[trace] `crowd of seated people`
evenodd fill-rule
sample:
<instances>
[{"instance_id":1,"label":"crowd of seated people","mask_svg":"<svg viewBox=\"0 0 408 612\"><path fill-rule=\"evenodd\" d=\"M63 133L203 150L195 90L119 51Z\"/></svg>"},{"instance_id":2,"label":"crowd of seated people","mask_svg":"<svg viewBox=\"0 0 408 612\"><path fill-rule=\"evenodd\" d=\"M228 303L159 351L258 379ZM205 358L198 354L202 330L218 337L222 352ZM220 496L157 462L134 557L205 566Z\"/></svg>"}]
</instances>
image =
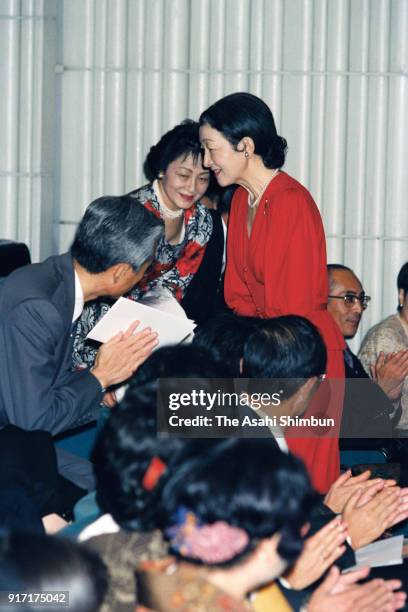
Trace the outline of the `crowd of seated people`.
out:
<instances>
[{"instance_id":1,"label":"crowd of seated people","mask_svg":"<svg viewBox=\"0 0 408 612\"><path fill-rule=\"evenodd\" d=\"M307 602L308 610L325 610L337 605L349 606L350 610L391 610L405 606L400 580L379 577L368 579L368 568L342 575L339 571L355 564L354 551L380 537L382 532L408 516L406 493L391 480L369 479L367 473L354 477L347 471L336 481L324 498L315 493L300 461L296 461L281 441L284 432L270 430L264 439L193 439L157 436L156 396L159 378L190 378L206 380L228 376L230 369L211 348L193 345L158 349L138 370L132 378L124 399L114 411L98 435L93 456L96 474L97 498L101 516L81 532L79 540L104 560L106 577L101 610L134 610L137 605L140 609L173 610L182 602L186 609L222 610L226 601L233 610L258 609L299 609ZM279 407L279 414L303 414L317 389L326 364L325 347L315 327L302 317L289 316L263 321L243 321L243 328L236 337L236 365L252 383L248 390L248 411L258 378L264 384L266 377L278 379L286 398ZM70 588L68 577L63 577L62 582ZM268 414L269 406L265 404L261 412ZM284 369L291 378L283 377L282 360ZM229 314L238 328L239 320ZM287 359L278 358L283 349ZM242 334L248 335L242 346Z\"/></svg>"},{"instance_id":2,"label":"crowd of seated people","mask_svg":"<svg viewBox=\"0 0 408 612\"><path fill-rule=\"evenodd\" d=\"M149 184L122 196L103 196L89 205L79 225L70 252L14 271L0 286L0 592L66 592L72 611L154 612L218 610L388 612L406 608L407 560L399 566L353 569L367 545L408 528L408 450L405 444L408 373L408 262L398 275L398 312L370 330L357 357L345 342L355 335L370 300L353 270L339 263L326 266L324 229L316 205L307 190L283 171L287 142L277 134L273 115L263 101L249 94L233 94L210 106L197 122L186 120L165 134L148 154L145 169ZM191 344L162 347L156 332L135 322L99 347L85 337L120 295L138 301L151 291L171 296L198 323ZM185 425L183 429L166 428L171 395L179 396L185 383L214 398L211 407L191 405L180 415L223 418L223 427ZM389 470L369 465L357 472L340 466L340 450L377 451L392 461ZM89 432L93 450L89 460L55 445L55 437L98 422ZM81 522L76 520L77 500L87 500L91 509ZM240 400L233 408L223 405L220 390ZM118 402L116 389L126 382L125 398Z\"/></svg>"}]
</instances>

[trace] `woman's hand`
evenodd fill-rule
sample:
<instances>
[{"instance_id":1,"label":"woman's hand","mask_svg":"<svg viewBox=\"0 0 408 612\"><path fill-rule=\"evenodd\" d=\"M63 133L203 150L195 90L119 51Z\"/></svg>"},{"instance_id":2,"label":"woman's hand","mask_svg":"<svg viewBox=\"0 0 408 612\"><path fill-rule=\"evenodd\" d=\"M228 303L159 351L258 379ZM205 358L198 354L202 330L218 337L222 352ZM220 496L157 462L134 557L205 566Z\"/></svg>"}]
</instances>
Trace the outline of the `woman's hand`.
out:
<instances>
[{"instance_id":1,"label":"woman's hand","mask_svg":"<svg viewBox=\"0 0 408 612\"><path fill-rule=\"evenodd\" d=\"M367 470L358 476L353 477L351 470L347 470L333 483L325 497L324 502L331 510L337 514L342 513L346 504L357 489L362 489L366 490L371 488L372 492L378 491L385 487L397 485L395 480L386 480L378 478L370 480L371 471Z\"/></svg>"},{"instance_id":2,"label":"woman's hand","mask_svg":"<svg viewBox=\"0 0 408 612\"><path fill-rule=\"evenodd\" d=\"M371 377L382 389L391 401L396 401L400 397L403 383L408 374L408 350L401 350L396 353L385 355L382 350L377 359L376 363L370 366Z\"/></svg>"},{"instance_id":3,"label":"woman's hand","mask_svg":"<svg viewBox=\"0 0 408 612\"><path fill-rule=\"evenodd\" d=\"M405 606L406 596L404 592L393 592L401 586L401 582L397 580L391 580L385 581L381 579L372 580L362 585L355 584L360 580L366 578L369 573L369 568L364 568L342 575L335 565L320 586L314 592L307 606L307 612L322 612L328 610L332 610L336 612L390 612L401 609Z\"/></svg>"},{"instance_id":4,"label":"woman's hand","mask_svg":"<svg viewBox=\"0 0 408 612\"><path fill-rule=\"evenodd\" d=\"M387 528L389 528L408 518L408 488L399 488L400 496L400 501L397 514Z\"/></svg>"},{"instance_id":5,"label":"woman's hand","mask_svg":"<svg viewBox=\"0 0 408 612\"><path fill-rule=\"evenodd\" d=\"M306 539L302 553L296 562L284 576L292 589L299 590L306 588L318 580L331 565L345 552L346 548L343 544L345 542L347 535L346 527L339 517L336 517L316 533L312 536Z\"/></svg>"},{"instance_id":6,"label":"woman's hand","mask_svg":"<svg viewBox=\"0 0 408 612\"><path fill-rule=\"evenodd\" d=\"M392 526L400 515L401 491L398 487L393 487L384 489L378 493L369 501L361 506L361 499L364 493L361 489L356 491L350 499L346 506L342 515L347 525L348 531L353 549L356 550L363 546L372 542L378 538L386 529Z\"/></svg>"}]
</instances>

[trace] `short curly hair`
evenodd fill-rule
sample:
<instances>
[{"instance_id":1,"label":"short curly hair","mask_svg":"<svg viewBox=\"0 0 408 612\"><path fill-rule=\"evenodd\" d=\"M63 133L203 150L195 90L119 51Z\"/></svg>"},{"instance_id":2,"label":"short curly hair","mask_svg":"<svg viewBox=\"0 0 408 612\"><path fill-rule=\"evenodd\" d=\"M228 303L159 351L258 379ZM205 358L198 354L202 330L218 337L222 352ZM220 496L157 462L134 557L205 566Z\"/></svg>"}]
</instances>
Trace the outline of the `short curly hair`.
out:
<instances>
[{"instance_id":1,"label":"short curly hair","mask_svg":"<svg viewBox=\"0 0 408 612\"><path fill-rule=\"evenodd\" d=\"M170 163L181 157L184 159L191 154L195 162L202 159L202 150L199 138L199 124L191 119L186 119L164 134L161 138L158 143L152 146L146 158L144 165L144 172L150 182L159 177L160 173L165 173Z\"/></svg>"}]
</instances>

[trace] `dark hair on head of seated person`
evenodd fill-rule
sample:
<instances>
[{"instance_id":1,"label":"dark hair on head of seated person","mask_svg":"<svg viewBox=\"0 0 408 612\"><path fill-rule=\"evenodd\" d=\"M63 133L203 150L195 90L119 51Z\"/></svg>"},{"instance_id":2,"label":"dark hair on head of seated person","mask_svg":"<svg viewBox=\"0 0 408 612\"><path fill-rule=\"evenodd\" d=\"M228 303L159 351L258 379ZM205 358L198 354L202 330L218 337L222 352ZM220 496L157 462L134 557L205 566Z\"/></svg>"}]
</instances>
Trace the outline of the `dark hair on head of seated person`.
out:
<instances>
[{"instance_id":1,"label":"dark hair on head of seated person","mask_svg":"<svg viewBox=\"0 0 408 612\"><path fill-rule=\"evenodd\" d=\"M199 326L195 332L193 342L193 346L200 347L210 351L214 359L223 365L227 371L226 375L235 378L240 377L240 361L243 355L244 346L249 337L254 331L259 323L259 319L248 317L243 317L237 316L232 313L220 313L203 324Z\"/></svg>"},{"instance_id":2,"label":"dark hair on head of seated person","mask_svg":"<svg viewBox=\"0 0 408 612\"><path fill-rule=\"evenodd\" d=\"M143 264L154 256L156 245L164 230L163 222L127 194L122 196L103 196L92 202L87 208L83 217L78 226L70 251L73 258L90 273L98 273L103 272L112 266L121 263L127 263L137 272Z\"/></svg>"},{"instance_id":3,"label":"dark hair on head of seated person","mask_svg":"<svg viewBox=\"0 0 408 612\"><path fill-rule=\"evenodd\" d=\"M189 345L159 348L140 367L131 380L123 400L111 415L98 435L92 456L97 484L97 500L104 513L110 513L118 524L125 529L136 531L154 528L154 523L145 517L146 504L151 494L142 487L142 480L153 456L157 456L168 465L189 440L180 438L157 436L157 400L158 378L169 378L174 381L175 391L179 390L178 378L193 378L205 380L224 377L224 370L206 350Z\"/></svg>"},{"instance_id":4,"label":"dark hair on head of seated person","mask_svg":"<svg viewBox=\"0 0 408 612\"><path fill-rule=\"evenodd\" d=\"M401 268L398 274L397 279L397 286L398 290L403 290L404 294L404 297L408 292L408 262L406 262ZM398 303L398 311L402 311L402 306Z\"/></svg>"},{"instance_id":5,"label":"dark hair on head of seated person","mask_svg":"<svg viewBox=\"0 0 408 612\"><path fill-rule=\"evenodd\" d=\"M252 379L278 379L279 388L283 390L285 399L288 399L297 392L307 379L324 374L326 369L327 355L325 345L320 334L315 326L302 316L288 315L266 320L261 320L256 330L248 339L243 350L243 368L242 377ZM253 390L261 391L258 384L249 380L249 386Z\"/></svg>"},{"instance_id":6,"label":"dark hair on head of seated person","mask_svg":"<svg viewBox=\"0 0 408 612\"><path fill-rule=\"evenodd\" d=\"M195 163L202 161L202 148L199 139L199 124L191 119L186 119L164 134L156 144L152 146L146 158L144 165L144 172L147 179L151 182L158 178L161 173L165 173L168 167L172 162L181 157L185 159L191 154Z\"/></svg>"},{"instance_id":7,"label":"dark hair on head of seated person","mask_svg":"<svg viewBox=\"0 0 408 612\"><path fill-rule=\"evenodd\" d=\"M225 214L229 214L231 206L232 199L235 192L239 185L235 184L229 185L225 187L219 186L212 172L210 172L210 181L209 186L206 192L206 197L212 201L216 203L216 209L221 215Z\"/></svg>"},{"instance_id":8,"label":"dark hair on head of seated person","mask_svg":"<svg viewBox=\"0 0 408 612\"><path fill-rule=\"evenodd\" d=\"M230 438L212 446L206 453L196 454L193 446L191 457L186 455L169 476L164 478L158 522L163 531L174 523L174 515L178 508L183 507L193 512L205 524L222 521L245 530L249 536L250 544L245 551L223 566L234 564L244 555L253 550L260 539L272 537L277 532L281 533L278 551L283 558L290 562L294 561L302 550L301 528L308 520L318 498L310 483L309 478L301 461L272 447L267 439L248 439Z\"/></svg>"},{"instance_id":9,"label":"dark hair on head of seated person","mask_svg":"<svg viewBox=\"0 0 408 612\"><path fill-rule=\"evenodd\" d=\"M262 158L265 168L280 168L284 165L287 148L287 141L277 133L273 114L265 102L256 96L246 92L239 92L228 95L217 101L201 114L199 119L200 127L207 124L222 134L236 150L237 146L243 138L250 137L254 143L254 152Z\"/></svg>"},{"instance_id":10,"label":"dark hair on head of seated person","mask_svg":"<svg viewBox=\"0 0 408 612\"><path fill-rule=\"evenodd\" d=\"M99 609L107 590L108 580L106 567L98 556L81 545L68 539L40 534L16 533L1 533L0 538L0 589L9 591L13 590L28 592L67 591L69 599L69 605L67 609L77 612L95 612ZM43 606L37 605L33 607L22 608L18 605L18 609L34 610L65 609L65 607L51 606L49 602Z\"/></svg>"}]
</instances>

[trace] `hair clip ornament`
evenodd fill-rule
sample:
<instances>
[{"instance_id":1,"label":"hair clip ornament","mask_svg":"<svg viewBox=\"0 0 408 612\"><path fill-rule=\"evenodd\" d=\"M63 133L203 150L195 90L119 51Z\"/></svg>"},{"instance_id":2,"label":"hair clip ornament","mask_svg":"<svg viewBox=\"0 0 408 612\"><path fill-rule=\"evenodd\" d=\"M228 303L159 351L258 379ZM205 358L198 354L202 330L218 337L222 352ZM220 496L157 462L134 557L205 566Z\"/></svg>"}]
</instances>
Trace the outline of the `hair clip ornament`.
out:
<instances>
[{"instance_id":1,"label":"hair clip ornament","mask_svg":"<svg viewBox=\"0 0 408 612\"><path fill-rule=\"evenodd\" d=\"M249 543L249 537L245 530L230 525L224 521L219 521L209 524L202 524L198 517L192 512L181 506L174 515L177 523L166 530L166 534L170 541L171 548L182 556L196 559L208 564L222 563L231 560L246 549Z\"/></svg>"},{"instance_id":2,"label":"hair clip ornament","mask_svg":"<svg viewBox=\"0 0 408 612\"><path fill-rule=\"evenodd\" d=\"M151 460L143 478L142 483L143 488L147 491L150 491L154 489L163 473L166 471L167 466L159 457L155 455Z\"/></svg>"}]
</instances>

